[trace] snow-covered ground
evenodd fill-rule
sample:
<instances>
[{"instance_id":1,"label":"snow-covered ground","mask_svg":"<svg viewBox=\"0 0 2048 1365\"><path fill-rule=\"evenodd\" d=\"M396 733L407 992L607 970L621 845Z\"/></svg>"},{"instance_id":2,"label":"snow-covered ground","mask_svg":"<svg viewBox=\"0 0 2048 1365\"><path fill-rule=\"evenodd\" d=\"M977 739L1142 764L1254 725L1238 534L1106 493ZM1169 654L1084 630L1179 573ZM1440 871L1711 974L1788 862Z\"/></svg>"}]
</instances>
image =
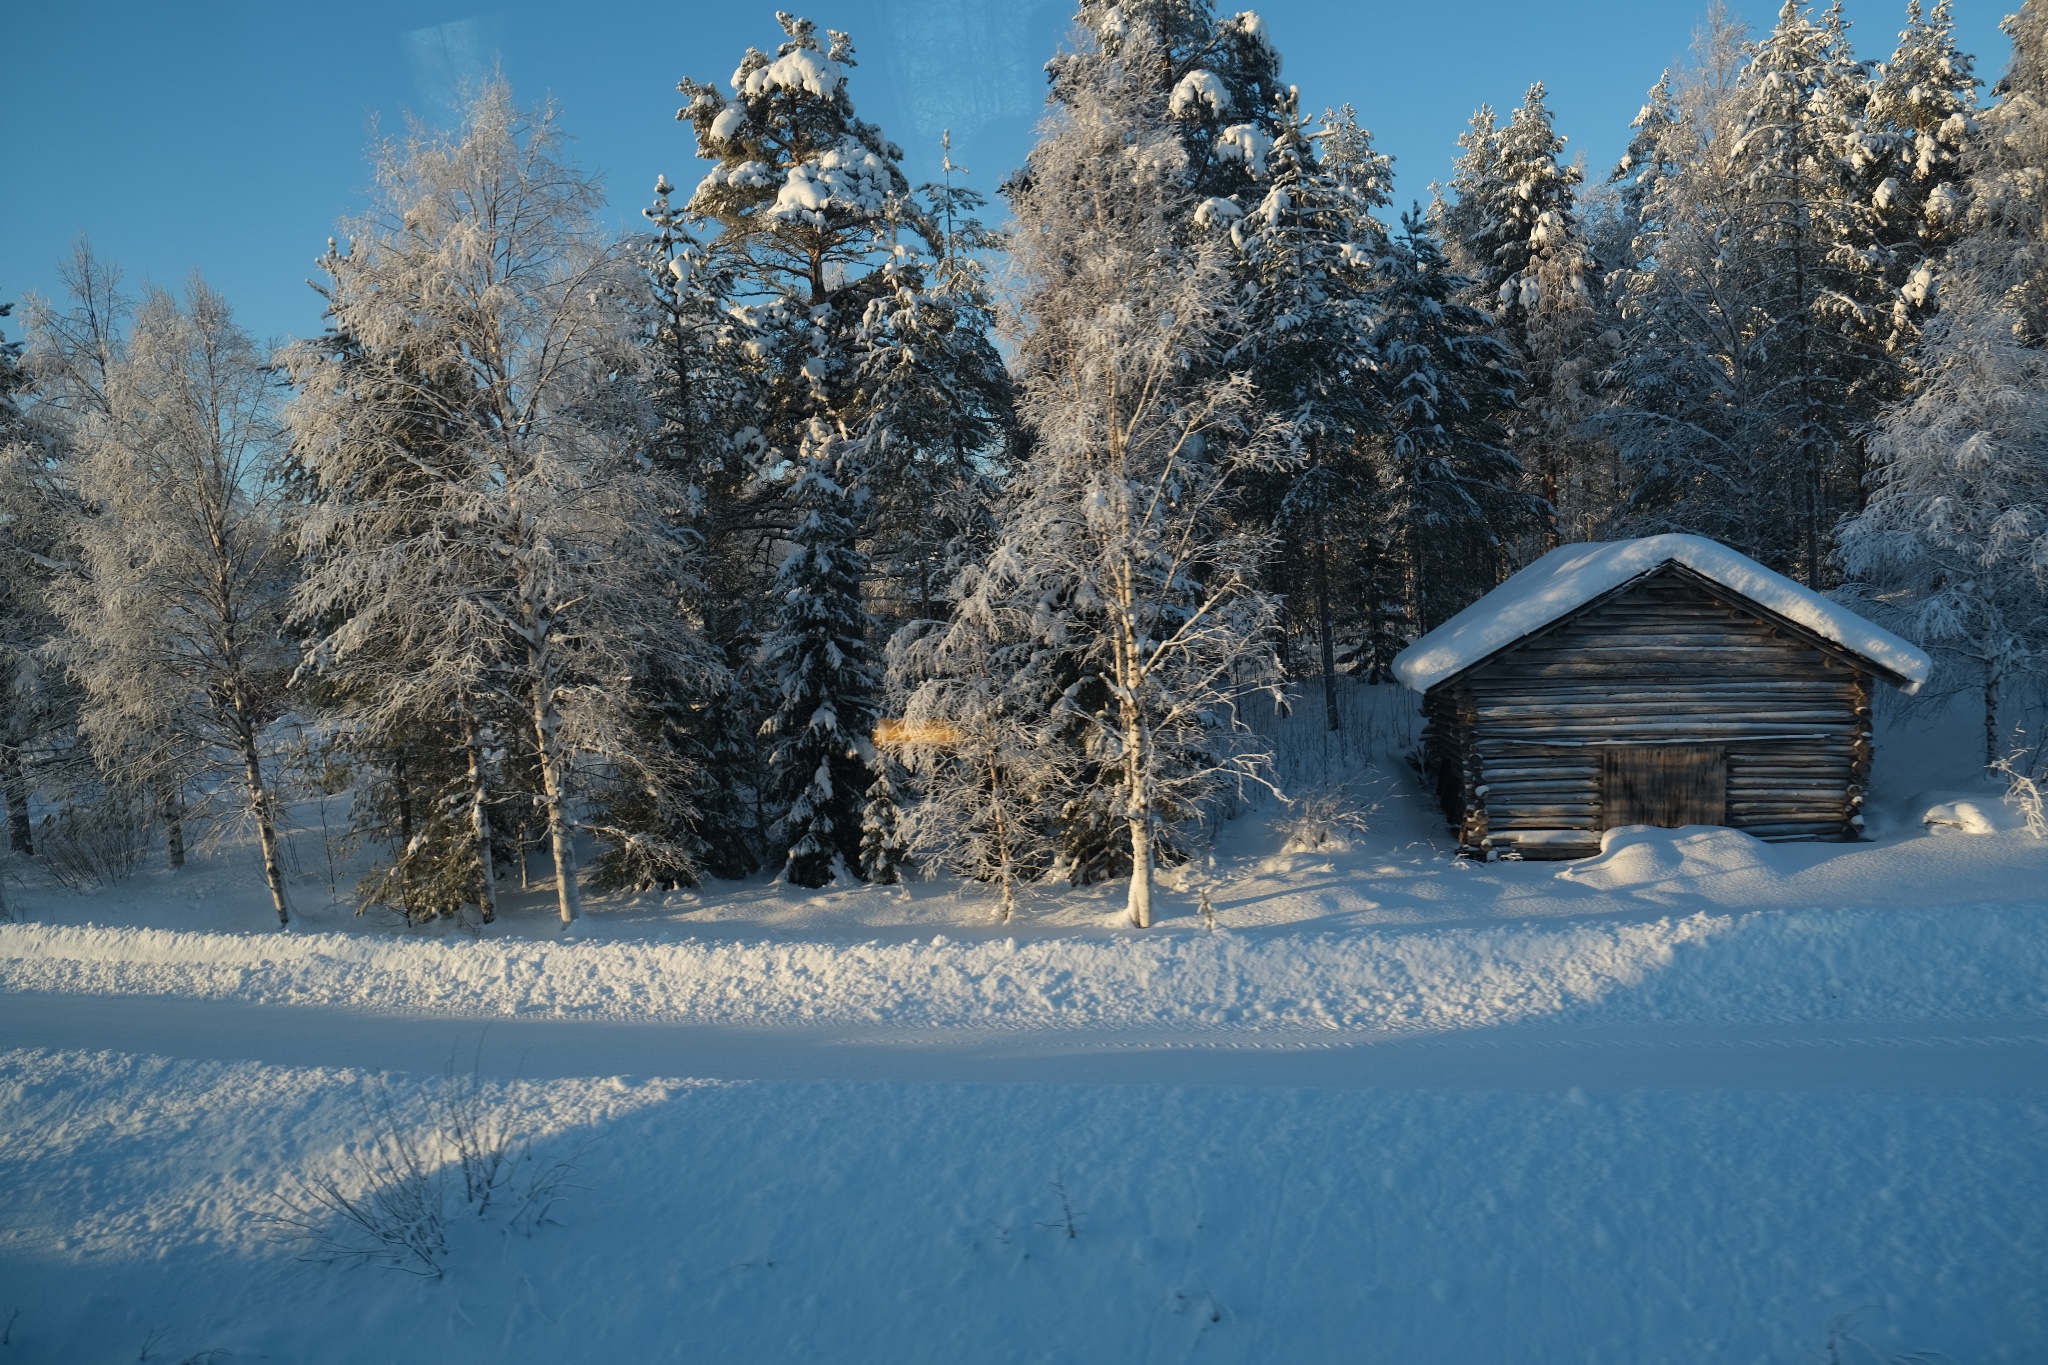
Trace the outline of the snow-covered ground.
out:
<instances>
[{"instance_id":1,"label":"snow-covered ground","mask_svg":"<svg viewBox=\"0 0 2048 1365\"><path fill-rule=\"evenodd\" d=\"M1322 758L1333 776L1381 750L1370 831L1318 852L1285 852L1290 833L1267 811L1225 825L1210 856L1173 875L1157 931L1119 929L1115 889L1037 894L1010 925L993 925L985 891L936 883L804 893L760 883L605 902L564 942L538 886L492 927L405 929L328 904L317 827L301 832L296 930L266 933L263 887L232 847L176 876L151 870L93 898L11 881L0 954L0 1322L0 1361L247 1359L441 1361L1793 1361L1821 1359L1833 1323L1885 1353L1933 1349L1958 1362L2048 1357L2048 853L1972 775L1967 713L1883 735L1870 844L1769 847L1718 829L1619 836L1603 858L1576 864L1463 864L1393 764L1401 724L1375 712ZM373 1144L430 1133L434 1096L454 1089L574 1173L549 1225L456 1215L438 1279L313 1259L264 1219L310 1180L390 1189ZM1971 801L1993 833L1930 832L1923 814Z\"/></svg>"}]
</instances>

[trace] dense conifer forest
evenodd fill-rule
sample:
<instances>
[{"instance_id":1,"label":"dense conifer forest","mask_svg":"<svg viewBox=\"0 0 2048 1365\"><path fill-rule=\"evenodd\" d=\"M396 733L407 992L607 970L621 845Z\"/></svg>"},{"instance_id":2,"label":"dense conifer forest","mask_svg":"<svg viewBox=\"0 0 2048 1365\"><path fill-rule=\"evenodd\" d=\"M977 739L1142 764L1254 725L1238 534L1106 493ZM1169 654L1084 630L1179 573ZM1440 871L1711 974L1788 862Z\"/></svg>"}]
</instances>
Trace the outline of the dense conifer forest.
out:
<instances>
[{"instance_id":1,"label":"dense conifer forest","mask_svg":"<svg viewBox=\"0 0 2048 1365\"><path fill-rule=\"evenodd\" d=\"M1339 688L1382 682L1398 649L1557 544L1679 531L1708 535L1862 611L1936 654L1940 691L1981 697L1986 761L2038 762L2015 718L2038 699L2048 650L2048 4L2028 0L2008 22L2012 63L1989 88L1955 42L1948 0L1912 4L1883 60L1856 56L1843 12L1786 3L1766 32L1709 11L1689 64L1655 79L1618 167L1572 161L1539 83L1512 110L1475 113L1449 184L1405 207L1347 92L1294 89L1264 22L1196 0L1082 0L1072 41L1052 58L1038 144L988 200L949 159L937 183L910 184L901 147L858 113L854 39L786 14L724 81L687 73L678 118L706 169L692 188L657 183L640 232L605 231L597 181L568 158L557 112L486 85L451 132L418 126L373 148L374 200L319 257L326 330L267 355L207 283L136 291L83 241L61 273L68 293L0 308L0 786L12 856L113 830L182 862L189 833L253 830L278 920L293 915L276 845L283 803L346 789L360 847L379 851L356 896L417 921L495 909L497 884L545 868L566 922L584 890L672 888L769 872L802 887L949 871L996 885L1127 880L1131 919L1150 922L1152 874L1274 774L1246 709L1291 704L1343 725Z\"/></svg>"}]
</instances>

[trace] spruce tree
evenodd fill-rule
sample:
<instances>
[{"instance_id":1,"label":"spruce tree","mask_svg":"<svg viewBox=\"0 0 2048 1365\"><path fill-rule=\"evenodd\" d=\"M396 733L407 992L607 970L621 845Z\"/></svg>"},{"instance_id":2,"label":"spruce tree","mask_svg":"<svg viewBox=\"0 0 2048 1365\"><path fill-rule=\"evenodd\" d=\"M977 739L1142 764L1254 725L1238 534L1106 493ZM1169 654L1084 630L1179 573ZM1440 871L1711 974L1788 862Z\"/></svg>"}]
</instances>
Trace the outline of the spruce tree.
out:
<instances>
[{"instance_id":1,"label":"spruce tree","mask_svg":"<svg viewBox=\"0 0 2048 1365\"><path fill-rule=\"evenodd\" d=\"M779 846L787 850L781 875L793 884L810 888L857 876L862 865L863 799L875 782L871 763L880 679L869 644L872 623L860 602L867 562L855 544L861 494L845 477L852 443L818 423L809 434L793 496L798 519L774 584L775 626L763 645L758 669L769 691L771 710L761 733L771 741L769 767Z\"/></svg>"},{"instance_id":2,"label":"spruce tree","mask_svg":"<svg viewBox=\"0 0 2048 1365\"><path fill-rule=\"evenodd\" d=\"M747 455L755 485L773 491L752 517L750 564L772 563L778 538L792 538L822 511L811 471L821 431L835 444L828 475L848 494L832 515L850 520L839 551L862 559L862 572L815 578L809 590L845 593L825 614L874 632L870 603L897 624L932 611L942 581L986 527L980 513L1010 429L1008 378L988 335L991 305L975 256L992 242L972 217L978 198L951 180L912 192L900 168L902 150L856 114L846 85L854 47L842 32L820 36L809 20L780 15L786 39L773 58L750 49L726 89L689 79L682 83L699 156L717 163L691 195L687 211L704 229L703 280L719 280L720 301L751 374L748 423L730 437ZM764 602L759 629L776 633L752 657L763 658L790 639L786 584L779 578L727 596ZM767 776L766 822L810 830L811 816L784 769ZM829 852L849 871L859 865L856 846L803 853L797 875L813 885ZM841 691L846 721L877 713L873 690L857 701ZM858 838L858 821L838 812L834 837ZM863 667L837 679L840 688L872 672ZM790 843L773 855L788 863Z\"/></svg>"},{"instance_id":3,"label":"spruce tree","mask_svg":"<svg viewBox=\"0 0 2048 1365\"><path fill-rule=\"evenodd\" d=\"M1924 14L1919 0L1909 0L1908 21L1892 56L1871 83L1857 158L1876 221L1877 246L1883 253L1884 278L1891 291L1888 346L1896 353L1907 348L1936 304L1936 281L1946 248L1965 228L1964 158L1977 131L1975 114L1977 81L1972 58L1955 47L1951 0L1937 0L1931 12Z\"/></svg>"},{"instance_id":4,"label":"spruce tree","mask_svg":"<svg viewBox=\"0 0 2048 1365\"><path fill-rule=\"evenodd\" d=\"M1488 109L1476 116L1453 180L1454 201L1439 204L1435 216L1453 266L1474 281L1467 300L1493 315L1495 335L1510 349L1521 376L1507 442L1532 479L1532 490L1545 504L1545 549L1564 538L1591 539L1612 513L1614 473L1611 450L1581 431L1594 406L1594 377L1606 354L1601 342L1603 282L1581 222L1576 201L1581 171L1560 159L1566 140L1555 132L1543 84L1536 83L1505 126L1496 127Z\"/></svg>"},{"instance_id":5,"label":"spruce tree","mask_svg":"<svg viewBox=\"0 0 2048 1365\"><path fill-rule=\"evenodd\" d=\"M1326 112L1318 129L1296 113L1297 96L1290 92L1280 101L1286 122L1269 158L1270 179L1263 198L1229 229L1252 280L1253 333L1237 347L1234 358L1248 361L1265 406L1288 421L1303 463L1254 480L1251 497L1278 497L1278 509L1268 514L1281 530L1278 581L1305 610L1307 633L1317 644L1326 719L1331 730L1341 726L1336 687L1340 632L1352 626L1353 546L1372 496L1363 443L1382 428L1370 381L1375 360L1366 344L1380 261L1387 251L1387 233L1374 212L1387 203L1387 167L1350 111Z\"/></svg>"},{"instance_id":6,"label":"spruce tree","mask_svg":"<svg viewBox=\"0 0 2048 1365\"><path fill-rule=\"evenodd\" d=\"M1376 391L1387 415L1387 433L1374 443L1381 513L1375 556L1383 576L1371 591L1394 601L1415 632L1429 630L1494 586L1510 567L1510 543L1536 524L1542 508L1521 487L1523 470L1506 446L1503 419L1514 410L1516 374L1513 355L1493 333L1489 315L1467 302L1472 282L1456 272L1420 213L1406 214L1384 265L1375 325L1368 341L1376 358Z\"/></svg>"},{"instance_id":7,"label":"spruce tree","mask_svg":"<svg viewBox=\"0 0 2048 1365\"><path fill-rule=\"evenodd\" d=\"M1620 355L1607 378L1612 400L1597 422L1622 453L1631 531L1684 530L1714 536L1785 572L1823 586L1829 577L1835 526L1863 497L1862 431L1883 402L1898 393L1902 374L1888 347L1889 297L1877 244L1877 217L1857 168L1868 70L1852 58L1839 8L1817 20L1792 2L1730 80L1727 41L1718 41L1669 108L1644 124L1630 159L1642 168L1628 198L1641 226L1633 264L1618 281L1623 322ZM1655 153L1640 145L1652 136L1663 143Z\"/></svg>"}]
</instances>

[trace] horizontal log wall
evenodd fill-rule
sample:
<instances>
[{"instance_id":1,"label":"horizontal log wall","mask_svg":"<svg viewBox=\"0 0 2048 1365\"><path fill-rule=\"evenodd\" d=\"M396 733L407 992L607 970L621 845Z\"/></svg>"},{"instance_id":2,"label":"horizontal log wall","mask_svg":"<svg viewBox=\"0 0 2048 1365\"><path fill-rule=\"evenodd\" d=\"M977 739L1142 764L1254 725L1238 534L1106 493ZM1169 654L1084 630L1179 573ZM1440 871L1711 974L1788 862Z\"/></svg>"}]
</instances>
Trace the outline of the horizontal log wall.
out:
<instances>
[{"instance_id":1,"label":"horizontal log wall","mask_svg":"<svg viewBox=\"0 0 2048 1365\"><path fill-rule=\"evenodd\" d=\"M1869 676L1840 655L1732 605L1685 574L1667 570L1482 664L1431 694L1428 710L1442 755L1434 754L1440 794L1468 852L1519 849L1528 857L1579 857L1596 851L1603 826L1601 746L1669 743L1718 745L1727 752L1727 822L1767 839L1832 839L1856 836L1869 769Z\"/></svg>"}]
</instances>

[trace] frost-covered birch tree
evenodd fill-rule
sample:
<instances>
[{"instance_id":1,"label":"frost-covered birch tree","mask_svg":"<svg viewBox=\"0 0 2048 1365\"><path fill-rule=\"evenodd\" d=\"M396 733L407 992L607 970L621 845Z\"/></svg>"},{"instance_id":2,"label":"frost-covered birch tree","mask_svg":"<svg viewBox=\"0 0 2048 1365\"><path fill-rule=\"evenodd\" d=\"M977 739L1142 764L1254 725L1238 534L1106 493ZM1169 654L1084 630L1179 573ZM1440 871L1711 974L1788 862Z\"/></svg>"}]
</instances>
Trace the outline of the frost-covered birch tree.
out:
<instances>
[{"instance_id":1,"label":"frost-covered birch tree","mask_svg":"<svg viewBox=\"0 0 2048 1365\"><path fill-rule=\"evenodd\" d=\"M60 301L30 295L25 302L25 346L16 375L18 403L5 474L4 515L11 685L0 733L0 774L7 792L11 844L22 853L35 845L28 807L39 784L46 798L66 802L102 784L89 746L75 743L78 694L53 646L61 628L52 615L50 591L57 578L77 568L76 467L86 426L106 419L110 371L123 354L134 302L120 289L120 271L99 258L82 237L56 271L66 293ZM121 792L122 802L138 801L162 814L170 868L184 866L183 787L189 772L170 764L156 792Z\"/></svg>"},{"instance_id":2,"label":"frost-covered birch tree","mask_svg":"<svg viewBox=\"0 0 2048 1365\"><path fill-rule=\"evenodd\" d=\"M1269 644L1275 603L1256 586L1265 538L1231 527L1229 474L1271 457L1274 433L1259 421L1249 380L1200 374L1201 358L1227 345L1240 325L1232 310L1228 264L1222 246L1182 243L1175 224L1192 211L1189 165L1157 78L1164 53L1138 26L1127 26L1113 52L1090 42L1065 63L1062 94L1013 194L1018 292L1013 321L1023 419L1034 440L999 524L993 561L1025 566L1024 580L1043 585L1037 633L1069 653L1076 674L1057 706L1077 723L1084 752L1123 822L1130 870L1128 913L1138 927L1152 923L1152 875L1162 832L1189 820L1224 786L1259 773L1260 761L1236 733L1235 706L1245 694L1278 679Z\"/></svg>"},{"instance_id":3,"label":"frost-covered birch tree","mask_svg":"<svg viewBox=\"0 0 2048 1365\"><path fill-rule=\"evenodd\" d=\"M594 223L597 185L561 160L552 112L520 113L503 83L492 83L472 102L455 134L419 129L378 149L378 204L324 261L333 327L379 366L376 389L365 389L334 346L298 348L290 360L301 393L290 410L301 462L318 484L304 539L314 562L296 602L301 618L321 627L310 661L323 674L386 670L394 639L414 666L403 683L371 676L372 724L436 704L457 708L472 756L488 744L471 704L490 702L519 717L534 756L564 924L579 915L579 830L616 843L648 838L646 830L592 828L589 801L611 782L649 783L632 680L653 664L709 686L721 671L696 630L694 562L644 451L650 433L627 300L641 285ZM393 417L433 427L426 445L392 441ZM365 465L409 463L406 480L363 483ZM488 825L475 818L479 875L489 883Z\"/></svg>"},{"instance_id":4,"label":"frost-covered birch tree","mask_svg":"<svg viewBox=\"0 0 2048 1365\"><path fill-rule=\"evenodd\" d=\"M1074 589L1057 563L1018 555L1016 542L1007 539L982 563L969 563L949 582L945 618L906 626L890 644L890 677L903 702L901 725L888 746L913 773L923 798L907 810L906 832L911 852L927 867L945 867L999 888L998 918L1007 921L1015 911L1019 887L1044 878L1057 865L1061 813L1076 799L1085 764L1059 702L1079 676L1073 615L1064 609ZM1030 496L1021 485L1012 496Z\"/></svg>"},{"instance_id":5,"label":"frost-covered birch tree","mask_svg":"<svg viewBox=\"0 0 2048 1365\"><path fill-rule=\"evenodd\" d=\"M85 695L80 726L104 772L140 794L191 778L197 792L224 798L256 827L266 884L281 926L291 918L279 845L271 726L281 712L291 657L282 627L293 571L274 375L220 297L195 277L182 302L158 290L145 297L124 350L105 370L104 414L83 424L74 478L81 509L74 528L78 568L57 585L54 598L66 630L56 647Z\"/></svg>"}]
</instances>

